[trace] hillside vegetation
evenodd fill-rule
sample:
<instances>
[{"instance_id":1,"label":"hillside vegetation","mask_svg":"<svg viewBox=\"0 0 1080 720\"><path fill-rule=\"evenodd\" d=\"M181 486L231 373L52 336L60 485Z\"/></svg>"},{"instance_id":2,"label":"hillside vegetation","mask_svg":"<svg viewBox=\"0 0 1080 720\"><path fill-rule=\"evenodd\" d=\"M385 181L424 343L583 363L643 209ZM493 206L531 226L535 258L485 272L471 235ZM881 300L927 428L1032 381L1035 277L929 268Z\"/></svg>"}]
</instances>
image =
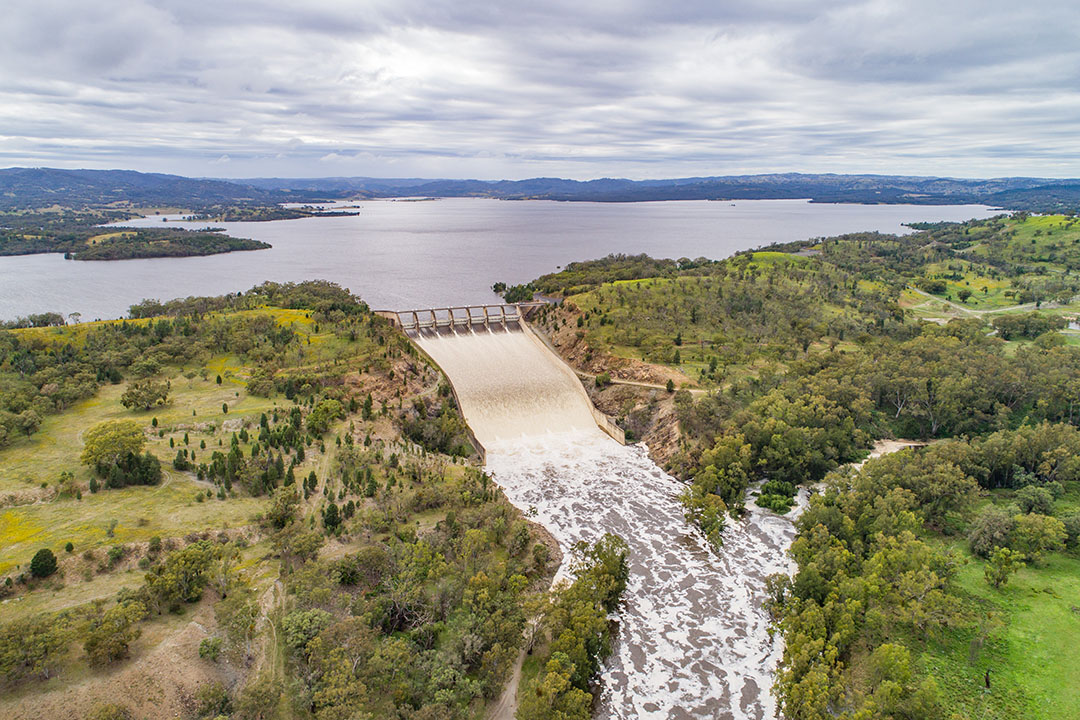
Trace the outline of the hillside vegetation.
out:
<instances>
[{"instance_id":1,"label":"hillside vegetation","mask_svg":"<svg viewBox=\"0 0 1080 720\"><path fill-rule=\"evenodd\" d=\"M718 261L617 256L573 264L530 285L538 291L564 295L563 307L544 309L539 323L565 354L596 375L596 387L637 380L621 374L639 360L679 371L685 381L637 391L642 400L625 402L618 416L628 433L648 435L649 417L659 423L665 395L673 401L679 434L654 454L686 483L685 512L717 546L746 501L786 513L799 486L825 482L798 522L795 577L773 579L772 611L787 648L775 689L787 718L1070 717L1080 711L1068 648L1080 638L1075 619L1080 596L1070 573L1080 552L1080 482L1076 425L1080 420L1080 348L1069 324L1078 314L1080 228L1070 216L1019 216L927 226L910 235L857 234L782 245ZM874 438L920 438L930 446L869 462L858 472L839 468L864 456Z\"/></svg>"},{"instance_id":2,"label":"hillside vegetation","mask_svg":"<svg viewBox=\"0 0 1080 720\"><path fill-rule=\"evenodd\" d=\"M327 282L264 284L244 294L135 305L129 320L0 331L0 418L5 429L0 455L0 715L12 717L474 718L497 696L526 639L541 652L551 651L575 679L573 703L588 694L607 635L606 609L597 623L582 625L557 608L599 603L614 609L621 588L599 581L546 595L559 559L558 546L510 505L489 478L467 461L473 450L444 378L398 333L350 294ZM607 545L583 554L584 558L608 558ZM566 653L587 642L589 654Z\"/></svg>"},{"instance_id":3,"label":"hillside vegetation","mask_svg":"<svg viewBox=\"0 0 1080 720\"><path fill-rule=\"evenodd\" d=\"M134 228L116 229L101 227L103 223L124 220L135 217L135 213L110 209L91 209L76 211L63 208L52 208L44 210L0 213L0 255L21 255L43 253L64 253L65 258L75 260L117 260L141 258L199 256L244 250L269 249L269 244L259 241L231 237L211 228L199 232L175 228Z\"/></svg>"}]
</instances>

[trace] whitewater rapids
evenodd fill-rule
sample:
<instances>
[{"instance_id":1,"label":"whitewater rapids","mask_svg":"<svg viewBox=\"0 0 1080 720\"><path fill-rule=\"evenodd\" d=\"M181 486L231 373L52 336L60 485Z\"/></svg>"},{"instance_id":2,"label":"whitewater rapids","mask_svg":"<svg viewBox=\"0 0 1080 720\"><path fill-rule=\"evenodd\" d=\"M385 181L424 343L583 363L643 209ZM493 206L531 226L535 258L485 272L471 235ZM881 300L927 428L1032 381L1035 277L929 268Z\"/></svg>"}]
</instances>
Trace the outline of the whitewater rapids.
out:
<instances>
[{"instance_id":1,"label":"whitewater rapids","mask_svg":"<svg viewBox=\"0 0 1080 720\"><path fill-rule=\"evenodd\" d=\"M439 335L427 333L417 340L446 372L458 395L466 419L487 452L487 469L513 503L547 528L566 552L577 541L593 542L608 531L620 535L630 547L630 575L612 655L605 664L597 718L633 719L724 718L762 720L776 716L776 704L769 691L782 651L781 639L768 636L768 616L762 606L766 576L794 570L786 552L795 535L791 520L753 507L745 520L728 524L721 552L712 552L700 532L686 522L678 498L684 486L655 465L641 446L622 446L596 428L588 398L574 374L529 332L479 329Z\"/></svg>"}]
</instances>

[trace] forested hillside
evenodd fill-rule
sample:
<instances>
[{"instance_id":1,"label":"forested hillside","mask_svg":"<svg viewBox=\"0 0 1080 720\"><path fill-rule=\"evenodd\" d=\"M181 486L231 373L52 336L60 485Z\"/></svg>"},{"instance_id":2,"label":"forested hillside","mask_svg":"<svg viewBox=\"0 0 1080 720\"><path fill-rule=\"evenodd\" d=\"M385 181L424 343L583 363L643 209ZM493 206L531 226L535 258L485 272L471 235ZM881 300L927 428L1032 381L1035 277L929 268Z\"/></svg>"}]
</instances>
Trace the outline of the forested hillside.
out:
<instances>
[{"instance_id":1,"label":"forested hillside","mask_svg":"<svg viewBox=\"0 0 1080 720\"><path fill-rule=\"evenodd\" d=\"M823 484L802 516L793 553L800 569L791 583L777 577L772 610L788 647L776 689L787 717L1012 717L1059 718L1080 712L1080 697L1068 647L1080 639L1074 616L1080 597L1074 573L1080 558L1080 445L1080 334L1076 333L1080 231L1071 216L1020 216L928 226L906 236L858 234L779 246L718 261L618 256L574 264L527 287L566 298L562 307L546 309L539 323L566 356L596 378L596 397L617 396L619 421L630 435L656 439L654 454L689 485L684 497L687 514L717 546L746 502L787 513L799 487ZM843 466L864 457L873 440L894 437L922 441L930 446L869 462L858 473ZM666 366L680 381L649 389L632 373L642 363ZM1027 634L1044 625L1057 634L1041 635L1035 661ZM667 406L678 423L675 440L665 440ZM987 669L993 677L993 693L983 693Z\"/></svg>"},{"instance_id":2,"label":"forested hillside","mask_svg":"<svg viewBox=\"0 0 1080 720\"><path fill-rule=\"evenodd\" d=\"M580 551L581 582L548 595L547 588L561 557L554 542L510 505L489 478L467 460L473 451L444 377L399 334L355 297L328 282L264 284L242 294L135 305L129 320L0 331L0 656L0 714L9 718L344 717L472 718L497 697L525 642L554 659L542 681L553 699L587 717L592 679L607 640L607 611L617 604L626 567L616 539ZM581 623L580 604L605 609Z\"/></svg>"}]
</instances>

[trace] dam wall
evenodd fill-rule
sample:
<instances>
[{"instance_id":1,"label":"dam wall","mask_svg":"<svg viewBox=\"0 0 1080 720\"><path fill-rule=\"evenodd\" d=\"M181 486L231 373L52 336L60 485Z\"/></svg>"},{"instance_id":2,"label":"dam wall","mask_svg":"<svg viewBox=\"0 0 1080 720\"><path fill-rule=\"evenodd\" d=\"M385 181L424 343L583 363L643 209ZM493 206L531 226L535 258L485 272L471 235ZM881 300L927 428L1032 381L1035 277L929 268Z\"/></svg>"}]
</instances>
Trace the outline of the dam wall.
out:
<instances>
[{"instance_id":1,"label":"dam wall","mask_svg":"<svg viewBox=\"0 0 1080 720\"><path fill-rule=\"evenodd\" d=\"M514 310L507 306L496 317L493 312L483 317L467 308L441 315L442 310L389 313L383 315L405 331L408 336L443 369L451 383L455 398L469 426L473 441L482 459L486 456L486 445L500 438L580 428L586 412L596 427L620 444L625 444L625 433L612 419L595 407L574 371L547 347L522 318L530 308ZM496 403L492 402L490 386L497 381L502 393L517 400L514 412L500 414ZM480 355L500 358L496 363L481 363ZM391 316L405 319L407 325L394 320ZM481 378L476 371L482 367L486 368Z\"/></svg>"}]
</instances>

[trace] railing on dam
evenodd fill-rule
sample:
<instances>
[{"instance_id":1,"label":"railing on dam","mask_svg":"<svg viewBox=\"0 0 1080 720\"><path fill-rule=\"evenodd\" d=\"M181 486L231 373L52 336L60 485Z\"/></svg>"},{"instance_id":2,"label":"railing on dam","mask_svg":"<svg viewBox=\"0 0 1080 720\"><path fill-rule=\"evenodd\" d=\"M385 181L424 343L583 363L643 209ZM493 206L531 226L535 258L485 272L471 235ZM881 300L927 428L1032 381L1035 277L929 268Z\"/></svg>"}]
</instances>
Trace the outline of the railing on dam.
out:
<instances>
[{"instance_id":1,"label":"railing on dam","mask_svg":"<svg viewBox=\"0 0 1080 720\"><path fill-rule=\"evenodd\" d=\"M425 329L454 328L466 328L474 325L483 326L517 323L532 316L541 308L551 303L544 301L511 304L507 303L409 310L400 311L386 310L375 310L375 314L387 319L397 327L407 332L411 331L418 332Z\"/></svg>"}]
</instances>

